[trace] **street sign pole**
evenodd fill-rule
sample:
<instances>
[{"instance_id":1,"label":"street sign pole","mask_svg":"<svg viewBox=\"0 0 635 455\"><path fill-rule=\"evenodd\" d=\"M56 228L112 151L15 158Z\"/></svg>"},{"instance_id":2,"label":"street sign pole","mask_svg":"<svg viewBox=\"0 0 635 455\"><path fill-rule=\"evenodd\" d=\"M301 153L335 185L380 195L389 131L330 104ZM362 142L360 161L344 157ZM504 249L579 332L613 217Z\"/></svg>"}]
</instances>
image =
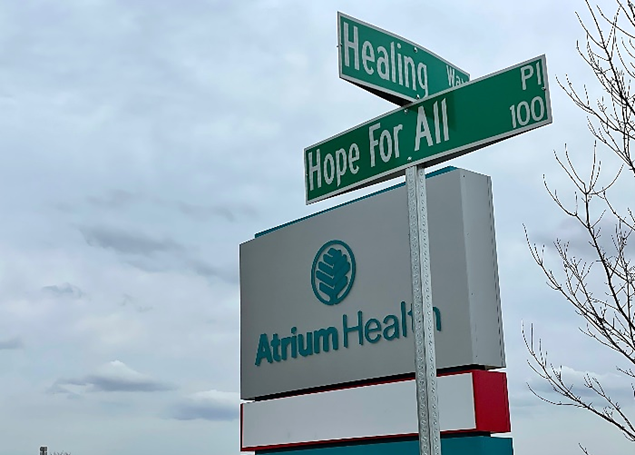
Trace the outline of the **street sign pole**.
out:
<instances>
[{"instance_id":1,"label":"street sign pole","mask_svg":"<svg viewBox=\"0 0 635 455\"><path fill-rule=\"evenodd\" d=\"M406 168L406 178L408 210L413 296L413 310L415 354L415 368L419 438L419 450L421 455L440 455L440 432L437 390L435 345L433 319L433 308L431 288L431 275L429 251L425 170L423 165L414 165Z\"/></svg>"}]
</instances>

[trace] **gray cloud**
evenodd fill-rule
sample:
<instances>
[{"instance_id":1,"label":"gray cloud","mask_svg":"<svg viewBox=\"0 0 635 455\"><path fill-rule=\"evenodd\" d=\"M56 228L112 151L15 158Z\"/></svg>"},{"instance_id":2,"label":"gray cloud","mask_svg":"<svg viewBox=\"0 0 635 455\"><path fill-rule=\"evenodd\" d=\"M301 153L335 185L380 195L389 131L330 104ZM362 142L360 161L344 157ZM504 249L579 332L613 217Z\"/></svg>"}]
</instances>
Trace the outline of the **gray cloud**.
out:
<instances>
[{"instance_id":1,"label":"gray cloud","mask_svg":"<svg viewBox=\"0 0 635 455\"><path fill-rule=\"evenodd\" d=\"M79 288L69 283L64 283L60 285L51 285L42 287L41 289L44 293L60 297L68 297L74 299L79 299L87 295Z\"/></svg>"},{"instance_id":2,"label":"gray cloud","mask_svg":"<svg viewBox=\"0 0 635 455\"><path fill-rule=\"evenodd\" d=\"M173 390L174 386L169 385L149 379L130 380L129 378L112 378L96 375L91 375L86 377L85 384L91 386L95 391L114 392L151 392Z\"/></svg>"},{"instance_id":3,"label":"gray cloud","mask_svg":"<svg viewBox=\"0 0 635 455\"><path fill-rule=\"evenodd\" d=\"M237 274L223 269L218 268L199 259L185 254L181 254L150 260L147 258L131 258L124 261L134 267L150 273L156 273L174 270L195 274L207 279L219 279L231 283L236 283L238 279Z\"/></svg>"},{"instance_id":4,"label":"gray cloud","mask_svg":"<svg viewBox=\"0 0 635 455\"><path fill-rule=\"evenodd\" d=\"M126 306L129 304L133 304L135 300L131 295L123 293L125 294L122 295L122 299L120 303L121 306Z\"/></svg>"},{"instance_id":5,"label":"gray cloud","mask_svg":"<svg viewBox=\"0 0 635 455\"><path fill-rule=\"evenodd\" d=\"M219 218L232 223L236 222L241 217L254 217L256 213L255 208L242 204L238 204L234 202L229 202L225 204L220 203L211 205L197 204L181 201L173 201L156 196L148 197L140 193L134 193L129 191L118 189L109 192L102 196L91 196L86 199L87 203L91 206L98 209L117 210L125 209L133 204L151 204L166 209L175 211L195 221L205 221L215 218ZM71 211L70 205L57 204L61 210Z\"/></svg>"},{"instance_id":6,"label":"gray cloud","mask_svg":"<svg viewBox=\"0 0 635 455\"><path fill-rule=\"evenodd\" d=\"M230 207L218 205L212 206L197 205L184 202L177 202L176 207L180 213L187 216L196 221L204 221L215 217L219 217L229 222L236 222L240 217L245 216L254 217L256 212L254 209L242 205L238 206L234 205Z\"/></svg>"},{"instance_id":7,"label":"gray cloud","mask_svg":"<svg viewBox=\"0 0 635 455\"><path fill-rule=\"evenodd\" d=\"M155 392L166 391L176 389L172 385L155 380L130 368L122 362L115 360L101 367L96 373L87 375L81 378L73 378L61 379L55 382L47 391L52 394L57 394L80 395L75 389L87 392Z\"/></svg>"},{"instance_id":8,"label":"gray cloud","mask_svg":"<svg viewBox=\"0 0 635 455\"><path fill-rule=\"evenodd\" d=\"M118 209L127 206L139 197L138 196L127 191L121 190L115 190L102 197L91 196L87 198L88 203L96 207L111 209Z\"/></svg>"},{"instance_id":9,"label":"gray cloud","mask_svg":"<svg viewBox=\"0 0 635 455\"><path fill-rule=\"evenodd\" d=\"M180 251L184 249L184 247L170 239L157 240L143 234L126 231L120 229L100 226L94 226L90 227L81 227L80 231L89 245L106 249L110 249L114 251L125 255L144 256L152 256L158 253Z\"/></svg>"},{"instance_id":10,"label":"gray cloud","mask_svg":"<svg viewBox=\"0 0 635 455\"><path fill-rule=\"evenodd\" d=\"M531 243L544 244L547 248L552 249L556 239L562 239L563 243L568 243L568 247L571 254L588 260L596 256L595 250L590 243L591 237L585 229L578 221L571 218L565 218L552 232L538 232L534 238L530 237ZM610 214L606 214L597 227L599 230L599 237L598 242L601 248L605 249L609 254L615 254L616 250L613 241L616 231L617 224ZM626 249L626 254L631 256L634 252L632 240Z\"/></svg>"},{"instance_id":11,"label":"gray cloud","mask_svg":"<svg viewBox=\"0 0 635 455\"><path fill-rule=\"evenodd\" d=\"M146 313L154 309L154 307L150 305L139 305L134 297L127 294L123 294L122 299L120 303L121 306L128 306L133 308L139 313Z\"/></svg>"},{"instance_id":12,"label":"gray cloud","mask_svg":"<svg viewBox=\"0 0 635 455\"><path fill-rule=\"evenodd\" d=\"M120 229L107 227L94 226L92 227L81 227L80 230L88 245L95 247L112 250L116 253L123 256L123 261L132 266L151 273L162 272L170 270L179 270L193 273L208 279L220 279L232 283L237 283L237 274L235 270L228 270L217 267L202 260L184 246L168 238L158 240L141 233L125 231Z\"/></svg>"},{"instance_id":13,"label":"gray cloud","mask_svg":"<svg viewBox=\"0 0 635 455\"><path fill-rule=\"evenodd\" d=\"M24 343L20 337L14 337L12 338L4 339L0 339L0 350L12 350L21 349L24 347Z\"/></svg>"},{"instance_id":14,"label":"gray cloud","mask_svg":"<svg viewBox=\"0 0 635 455\"><path fill-rule=\"evenodd\" d=\"M238 283L238 278L237 273L221 269L205 262L199 259L189 257L191 258L185 258L185 262L189 269L198 275L209 279L214 278L220 278L231 283Z\"/></svg>"},{"instance_id":15,"label":"gray cloud","mask_svg":"<svg viewBox=\"0 0 635 455\"><path fill-rule=\"evenodd\" d=\"M213 207L199 206L183 202L179 202L177 205L179 211L183 214L197 220L204 220L214 216L219 216L230 222L236 221L236 217L233 211L225 207Z\"/></svg>"},{"instance_id":16,"label":"gray cloud","mask_svg":"<svg viewBox=\"0 0 635 455\"><path fill-rule=\"evenodd\" d=\"M76 400L82 400L82 394L70 390L69 386L78 385L73 383L64 381L65 382L56 382L48 388L47 393L54 395L64 395L67 399Z\"/></svg>"},{"instance_id":17,"label":"gray cloud","mask_svg":"<svg viewBox=\"0 0 635 455\"><path fill-rule=\"evenodd\" d=\"M169 412L170 417L177 420L191 420L230 421L238 418L240 401L237 393L222 392L214 390L197 393L183 399L178 403L172 406Z\"/></svg>"},{"instance_id":18,"label":"gray cloud","mask_svg":"<svg viewBox=\"0 0 635 455\"><path fill-rule=\"evenodd\" d=\"M585 378L587 375L591 378L595 378L599 380L605 392L614 400L621 404L633 403L634 399L631 381L625 375L613 373L600 373L580 371L563 365L562 370L562 375L565 383L571 386L574 393L586 400L594 403L599 406L603 405L602 400L595 392L584 386ZM527 385L539 395L554 402L564 401L560 395L555 392L548 382L536 376L532 376ZM521 391L514 397L510 397L511 404L518 407L538 405L543 402L538 398L534 396L529 390Z\"/></svg>"}]
</instances>

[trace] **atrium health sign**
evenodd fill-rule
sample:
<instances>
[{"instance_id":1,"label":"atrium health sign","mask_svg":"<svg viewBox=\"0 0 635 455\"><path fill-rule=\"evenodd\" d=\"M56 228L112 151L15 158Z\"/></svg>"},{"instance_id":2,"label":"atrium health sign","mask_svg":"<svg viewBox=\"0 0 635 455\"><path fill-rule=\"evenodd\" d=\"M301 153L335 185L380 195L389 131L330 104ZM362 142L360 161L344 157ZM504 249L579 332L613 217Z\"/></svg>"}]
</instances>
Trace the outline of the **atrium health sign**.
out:
<instances>
[{"instance_id":1,"label":"atrium health sign","mask_svg":"<svg viewBox=\"0 0 635 455\"><path fill-rule=\"evenodd\" d=\"M247 399L414 372L414 348L412 318L412 298L406 188L402 185L260 234L240 246L241 327L241 398ZM428 195L433 298L436 334L437 365L439 369L473 365L496 368L505 366L495 244L491 184L489 177L454 168L447 168L428 179Z\"/></svg>"}]
</instances>

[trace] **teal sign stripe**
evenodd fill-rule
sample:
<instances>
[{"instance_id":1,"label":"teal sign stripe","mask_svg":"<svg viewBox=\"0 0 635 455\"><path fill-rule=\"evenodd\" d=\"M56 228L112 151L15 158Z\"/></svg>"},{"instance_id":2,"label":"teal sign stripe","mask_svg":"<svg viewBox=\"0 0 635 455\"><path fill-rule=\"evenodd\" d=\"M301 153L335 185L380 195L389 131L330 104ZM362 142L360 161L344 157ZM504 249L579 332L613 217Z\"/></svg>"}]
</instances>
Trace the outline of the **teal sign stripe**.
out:
<instances>
[{"instance_id":1,"label":"teal sign stripe","mask_svg":"<svg viewBox=\"0 0 635 455\"><path fill-rule=\"evenodd\" d=\"M346 445L332 446L323 446L278 450L267 450L257 451L256 454L279 455L419 455L419 444L417 439L406 440L383 442L354 443ZM454 437L441 437L441 455L513 455L512 438L501 438L486 436L454 436Z\"/></svg>"},{"instance_id":2,"label":"teal sign stripe","mask_svg":"<svg viewBox=\"0 0 635 455\"><path fill-rule=\"evenodd\" d=\"M545 59L544 55L490 75L390 112L309 147L304 150L306 197L307 204L403 174L406 167L415 164L433 165L538 127L548 124L552 121Z\"/></svg>"},{"instance_id":3,"label":"teal sign stripe","mask_svg":"<svg viewBox=\"0 0 635 455\"><path fill-rule=\"evenodd\" d=\"M396 35L342 13L338 13L338 41L339 73L341 78L360 86L384 98L402 105L421 99L439 92L462 84L469 81L469 74L423 47Z\"/></svg>"}]
</instances>

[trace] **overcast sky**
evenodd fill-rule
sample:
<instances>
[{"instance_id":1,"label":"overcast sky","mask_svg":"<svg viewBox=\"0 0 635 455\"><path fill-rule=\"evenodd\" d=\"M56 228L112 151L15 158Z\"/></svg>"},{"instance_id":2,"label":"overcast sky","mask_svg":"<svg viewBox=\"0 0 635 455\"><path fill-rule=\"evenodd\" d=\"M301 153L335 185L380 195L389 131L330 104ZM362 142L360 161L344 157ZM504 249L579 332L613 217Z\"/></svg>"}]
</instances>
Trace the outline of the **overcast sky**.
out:
<instances>
[{"instance_id":1,"label":"overcast sky","mask_svg":"<svg viewBox=\"0 0 635 455\"><path fill-rule=\"evenodd\" d=\"M567 74L580 86L594 79L575 51L576 40L584 38L574 12L586 10L582 0L537 0L530 2L451 0L432 2L412 1L152 0L2 0L0 10L0 455L33 455L41 444L78 455L195 454L235 454L239 452L238 393L239 337L238 246L257 232L362 195L379 187L304 206L303 148L392 109L393 105L337 78L336 11L341 11L413 40L478 77L546 53L552 97L553 124L452 161L453 165L492 176L515 454L579 454L578 442L596 453L631 454L634 446L606 424L578 410L551 407L529 394L526 382L545 390L528 369L520 331L522 321L535 324L555 363L566 365L572 378L586 371L601 373L616 395L633 404L631 388L615 374L615 360L579 334L575 313L547 287L525 244L523 223L536 243L548 243L558 235L583 245L580 234L553 205L543 187L542 175L565 195L569 189L552 156L566 145L579 163L586 163L593 146L584 118L555 84ZM625 186L623 203L635 189ZM604 1L608 12L614 12L613 1Z\"/></svg>"}]
</instances>

